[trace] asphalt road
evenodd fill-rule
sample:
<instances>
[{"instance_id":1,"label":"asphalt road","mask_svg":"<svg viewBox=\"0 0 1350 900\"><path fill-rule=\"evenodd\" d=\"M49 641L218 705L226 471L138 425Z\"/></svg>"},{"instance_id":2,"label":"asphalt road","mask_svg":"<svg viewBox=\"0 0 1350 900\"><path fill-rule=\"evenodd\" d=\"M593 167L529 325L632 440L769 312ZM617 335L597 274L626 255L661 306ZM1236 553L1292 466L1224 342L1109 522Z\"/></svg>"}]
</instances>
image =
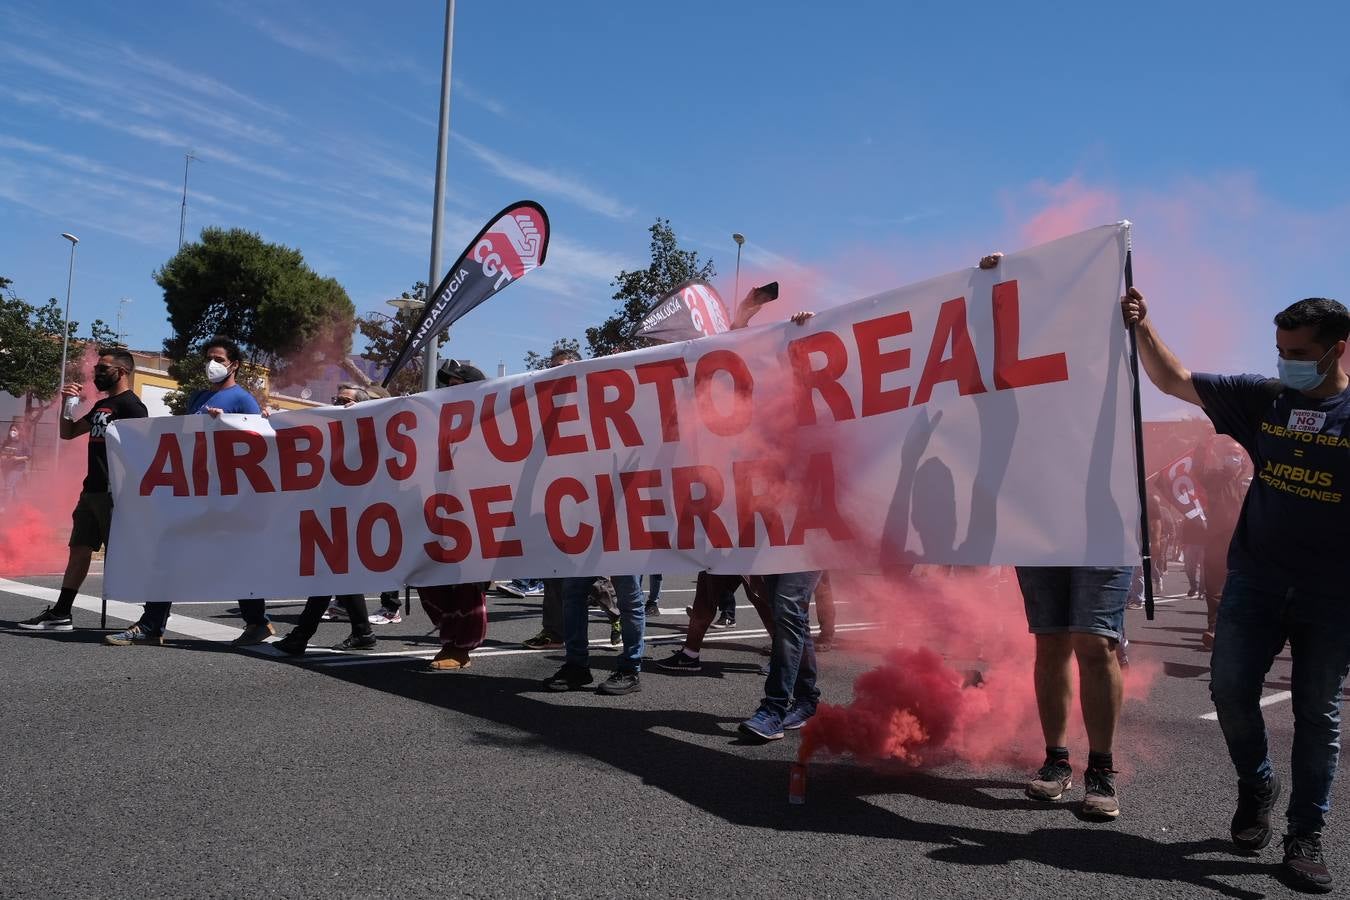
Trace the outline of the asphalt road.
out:
<instances>
[{"instance_id":1,"label":"asphalt road","mask_svg":"<svg viewBox=\"0 0 1350 900\"><path fill-rule=\"evenodd\" d=\"M1256 859L1231 854L1225 838L1236 792L1217 724L1209 719L1207 656L1198 647L1203 604L1183 599L1160 607L1156 621L1129 613L1134 659L1159 661L1163 671L1146 702L1128 706L1116 756L1130 768L1120 820L1104 825L1081 821L1071 804L1038 804L1023 797L1026 770L951 767L919 772L842 760L812 764L805 806L787 805L787 776L797 737L761 746L740 743L734 727L758 704L763 644L751 610L741 610L741 629L706 646L703 673L673 677L647 667L641 692L623 697L543 692L538 681L560 665L561 653L518 652L518 642L538 630L538 601L494 596L488 642L465 673L427 675L409 655L358 659L313 654L300 663L176 634L167 647L104 647L96 613L77 608L73 634L33 634L9 626L41 609L32 588L58 584L53 576L0 585L0 753L4 774L0 821L0 897L408 897L1072 897L1285 896L1275 847ZM688 579L667 579L662 616L650 622L651 658L677 645L693 588ZM430 655L436 647L420 610L400 625L377 627L382 653ZM822 656L824 697L838 703L875 657L845 650ZM1288 702L1267 706L1278 767L1286 772L1291 722ZM1333 809L1326 850L1334 869L1350 880L1338 811ZM239 624L227 605L177 607L180 614L229 628ZM1289 665L1283 657L1269 673L1268 694L1286 689ZM323 625L314 646L338 641L346 625ZM300 607L271 607L283 632ZM607 671L613 654L597 646L593 665ZM591 635L603 644L606 627L597 619ZM98 596L96 575L83 591Z\"/></svg>"}]
</instances>

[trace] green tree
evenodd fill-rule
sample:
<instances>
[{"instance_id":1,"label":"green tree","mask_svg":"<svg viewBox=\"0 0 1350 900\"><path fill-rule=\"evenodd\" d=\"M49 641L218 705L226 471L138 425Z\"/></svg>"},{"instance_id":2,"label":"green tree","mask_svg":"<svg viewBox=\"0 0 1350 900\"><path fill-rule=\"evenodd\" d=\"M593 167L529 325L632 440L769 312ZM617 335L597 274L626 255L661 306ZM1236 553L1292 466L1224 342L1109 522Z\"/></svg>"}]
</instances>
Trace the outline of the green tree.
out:
<instances>
[{"instance_id":1,"label":"green tree","mask_svg":"<svg viewBox=\"0 0 1350 900\"><path fill-rule=\"evenodd\" d=\"M421 315L421 309L399 309L393 315L371 312L357 318L356 326L366 342L362 355L385 371L393 364ZM423 388L422 361L420 357L409 360L390 385L388 390L396 396L416 393ZM411 288L401 294L402 299L422 300L425 296L426 283L418 280Z\"/></svg>"},{"instance_id":2,"label":"green tree","mask_svg":"<svg viewBox=\"0 0 1350 900\"><path fill-rule=\"evenodd\" d=\"M270 368L273 378L282 377L292 382L303 380L327 363L340 363L350 351L356 309L337 280L320 276L307 266L299 250L263 241L258 234L240 229L206 228L197 242L186 245L153 275L163 292L173 333L164 342L165 353L172 361L168 370L183 388L165 398L174 413L182 412L189 392L206 385L199 350L213 336L225 336L237 342L252 363ZM255 393L261 393L261 372L246 369L239 381Z\"/></svg>"},{"instance_id":3,"label":"green tree","mask_svg":"<svg viewBox=\"0 0 1350 900\"><path fill-rule=\"evenodd\" d=\"M104 346L113 345L115 336L102 320L93 321L88 339L76 338L79 322L68 322L69 344L64 378L58 379L57 372L60 367L63 312L59 302L51 297L43 306L36 306L20 298L13 289L11 280L0 275L0 390L25 400L25 420L34 424L57 397L61 383L68 381L85 382L90 373L83 371L82 358L87 342Z\"/></svg>"},{"instance_id":4,"label":"green tree","mask_svg":"<svg viewBox=\"0 0 1350 900\"><path fill-rule=\"evenodd\" d=\"M617 289L612 298L621 305L602 325L586 329L586 338L592 356L602 356L650 345L650 341L638 337L637 332L642 319L659 300L683 282L696 278L711 279L716 271L712 260L700 260L696 251L681 249L669 221L658 217L649 230L651 235L651 264L645 269L619 272L611 284Z\"/></svg>"},{"instance_id":5,"label":"green tree","mask_svg":"<svg viewBox=\"0 0 1350 900\"><path fill-rule=\"evenodd\" d=\"M560 352L569 351L581 355L579 339L563 337L556 340L548 352L542 355L534 351L527 352L524 361L527 371L535 371L548 368L552 357Z\"/></svg>"}]
</instances>

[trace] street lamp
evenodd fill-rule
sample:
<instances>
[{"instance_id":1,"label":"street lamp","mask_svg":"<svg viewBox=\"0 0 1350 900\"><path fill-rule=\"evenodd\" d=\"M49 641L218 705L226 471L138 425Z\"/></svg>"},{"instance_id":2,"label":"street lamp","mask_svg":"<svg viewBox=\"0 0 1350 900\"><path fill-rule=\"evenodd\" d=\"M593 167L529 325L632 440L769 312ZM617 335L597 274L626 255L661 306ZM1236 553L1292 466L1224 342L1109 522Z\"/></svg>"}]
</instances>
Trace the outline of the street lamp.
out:
<instances>
[{"instance_id":1,"label":"street lamp","mask_svg":"<svg viewBox=\"0 0 1350 900\"><path fill-rule=\"evenodd\" d=\"M736 269L733 303L738 305L740 301L739 286L739 269L740 265L741 249L745 241L744 235L739 233L733 233L732 238L737 246Z\"/></svg>"},{"instance_id":2,"label":"street lamp","mask_svg":"<svg viewBox=\"0 0 1350 900\"><path fill-rule=\"evenodd\" d=\"M69 260L67 293L63 326L61 362L57 383L58 397L65 382L65 374L68 352L70 308L73 279L73 269L76 245L80 242L77 237L69 233L62 233L60 236L71 243ZM59 468L60 447L61 443L60 434L60 423L64 412L64 408L58 408L58 414L56 423L57 437L54 453L54 467Z\"/></svg>"},{"instance_id":3,"label":"street lamp","mask_svg":"<svg viewBox=\"0 0 1350 900\"><path fill-rule=\"evenodd\" d=\"M426 301L415 298L401 296L385 300L386 304L394 308L398 311L417 311L423 309L426 305ZM435 366L435 341L433 340L428 352L422 360L424 367L428 364ZM393 320L397 321L397 311Z\"/></svg>"},{"instance_id":4,"label":"street lamp","mask_svg":"<svg viewBox=\"0 0 1350 900\"><path fill-rule=\"evenodd\" d=\"M423 298L427 304L431 301L433 292L441 277L441 248L446 186L451 93L451 78L455 0L446 0L436 163L433 206L432 235L429 275ZM431 391L437 387L436 372L438 361L438 335L430 334L425 351L424 390Z\"/></svg>"}]
</instances>

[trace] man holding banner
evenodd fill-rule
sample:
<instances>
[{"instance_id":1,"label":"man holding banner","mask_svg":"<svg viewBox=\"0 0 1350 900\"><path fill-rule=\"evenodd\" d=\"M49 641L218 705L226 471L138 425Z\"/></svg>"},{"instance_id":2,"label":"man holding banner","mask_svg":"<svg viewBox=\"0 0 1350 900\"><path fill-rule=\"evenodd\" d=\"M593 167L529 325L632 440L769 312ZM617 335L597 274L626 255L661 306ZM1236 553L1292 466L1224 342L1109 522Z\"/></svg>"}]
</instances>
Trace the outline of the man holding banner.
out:
<instances>
[{"instance_id":1,"label":"man holding banner","mask_svg":"<svg viewBox=\"0 0 1350 900\"><path fill-rule=\"evenodd\" d=\"M1232 436L1251 456L1257 473L1247 493L1228 554L1228 573L1213 641L1211 694L1239 781L1239 798L1230 833L1239 849L1255 853L1271 841L1271 813L1282 786L1271 762L1260 702L1266 673L1287 642L1292 660L1291 687L1295 726L1283 867L1290 879L1304 889L1321 892L1333 889L1320 840L1340 751L1340 698L1350 660L1350 630L1346 626L1350 559L1344 543L1350 528L1346 496L1350 489L1350 378L1341 364L1350 334L1350 311L1334 300L1311 298L1296 302L1275 316L1278 378L1197 374L1186 369L1159 338L1143 295L1132 287L1121 303L1126 323L1136 327L1141 360L1152 383L1165 393L1202 407L1220 433Z\"/></svg>"},{"instance_id":2,"label":"man holding banner","mask_svg":"<svg viewBox=\"0 0 1350 900\"><path fill-rule=\"evenodd\" d=\"M187 415L205 414L217 419L223 414L259 415L261 411L256 399L236 381L243 359L242 350L233 340L216 336L203 347L205 358L205 373L211 387L193 392L188 401ZM171 609L171 602L146 603L140 621L121 632L104 636L105 643L115 646L127 646L140 643L162 643ZM237 647L263 643L275 633L266 611L265 600L255 597L238 599L238 606L246 627L232 643Z\"/></svg>"}]
</instances>

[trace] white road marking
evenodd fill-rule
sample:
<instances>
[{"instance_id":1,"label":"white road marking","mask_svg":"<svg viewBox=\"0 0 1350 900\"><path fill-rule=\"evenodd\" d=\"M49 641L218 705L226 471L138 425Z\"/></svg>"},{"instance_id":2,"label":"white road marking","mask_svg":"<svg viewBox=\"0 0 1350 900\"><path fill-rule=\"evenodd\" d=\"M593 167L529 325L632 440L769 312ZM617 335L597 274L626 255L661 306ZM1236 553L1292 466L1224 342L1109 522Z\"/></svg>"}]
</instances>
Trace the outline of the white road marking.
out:
<instances>
[{"instance_id":1,"label":"white road marking","mask_svg":"<svg viewBox=\"0 0 1350 900\"><path fill-rule=\"evenodd\" d=\"M241 629L208 621L171 613L167 630L198 639L218 641L230 641L242 633ZM60 593L58 589L36 586L0 578L0 592L10 593L49 603L55 603ZM107 604L107 612L110 619L133 623L141 619L142 605L109 600ZM78 593L73 605L83 610L99 612L103 602L101 598Z\"/></svg>"},{"instance_id":2,"label":"white road marking","mask_svg":"<svg viewBox=\"0 0 1350 900\"><path fill-rule=\"evenodd\" d=\"M1280 691L1261 698L1258 704L1262 707L1268 706L1288 700L1292 698L1292 693L1288 691ZM1212 711L1202 715L1199 718L1210 721L1218 721L1218 711Z\"/></svg>"},{"instance_id":3,"label":"white road marking","mask_svg":"<svg viewBox=\"0 0 1350 900\"><path fill-rule=\"evenodd\" d=\"M376 653L325 650L315 659L308 658L310 654L318 654L318 648L307 650L305 661L329 668L356 665L425 659L429 660L438 653L440 648ZM546 650L534 650L518 647L493 648L480 648L471 652L472 659L500 656L552 653L562 652L560 649ZM704 643L767 637L767 631L758 629L709 633L704 639ZM683 644L684 634L666 636L646 637L644 643L650 645ZM880 623L865 622L837 625L836 632L863 631L875 629ZM608 637L589 641L591 647L609 648Z\"/></svg>"},{"instance_id":4,"label":"white road marking","mask_svg":"<svg viewBox=\"0 0 1350 900\"><path fill-rule=\"evenodd\" d=\"M339 651L326 648L308 648L305 661L329 667L434 657L440 648L373 653L354 651ZM239 636L243 629L172 613L166 631L198 639L227 642ZM42 587L0 578L0 592L24 596L47 603L55 603L59 595L59 589ZM132 623L139 620L143 610L142 605L110 600L106 602L109 619ZM765 629L742 630L710 632L704 640L709 642L768 637ZM513 647L480 649L473 652L474 658L554 652ZM104 601L91 595L77 594L74 606L86 611L99 612ZM266 643L239 648L269 658L300 658L288 656ZM645 637L645 643L654 645L684 643L684 634ZM836 632L868 630L880 623L838 624ZM611 646L607 637L588 641L590 646L603 648ZM295 605L298 601L269 601L269 605ZM683 614L683 609L662 609L663 614ZM754 608L748 605L738 605L737 610Z\"/></svg>"}]
</instances>

